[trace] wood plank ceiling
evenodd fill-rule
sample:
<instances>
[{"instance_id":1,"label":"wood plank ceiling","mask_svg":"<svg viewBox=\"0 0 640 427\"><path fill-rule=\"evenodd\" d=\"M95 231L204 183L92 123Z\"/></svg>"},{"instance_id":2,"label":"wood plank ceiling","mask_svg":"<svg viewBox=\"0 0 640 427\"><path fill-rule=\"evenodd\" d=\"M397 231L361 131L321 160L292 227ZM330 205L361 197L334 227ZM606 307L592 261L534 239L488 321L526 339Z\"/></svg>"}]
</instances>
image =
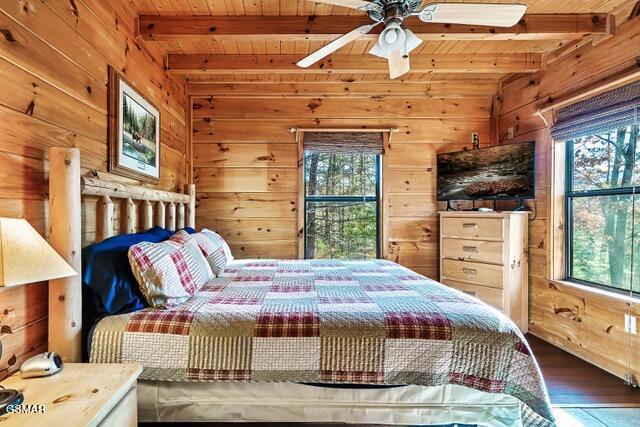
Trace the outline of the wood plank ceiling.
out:
<instances>
[{"instance_id":1,"label":"wood plank ceiling","mask_svg":"<svg viewBox=\"0 0 640 427\"><path fill-rule=\"evenodd\" d=\"M182 24L188 34L158 36L153 20L154 16L190 16L239 17L272 17L282 16L363 18L364 12L303 0L131 0L141 16L140 35L149 43L159 44L168 53L168 65L171 72L183 75L189 81L279 81L296 82L349 81L384 81L388 79L384 64L367 53L375 43L375 37L363 38L347 45L332 55L336 61L332 66L315 67L303 71L291 66L291 62L321 47L330 39L327 34L311 37L272 34L264 35L255 29L256 19L247 22L247 36L237 36L243 32L232 28L236 21L227 21L226 25L235 35L227 37L209 37L195 34L194 25L188 21ZM571 34L570 25L564 25L560 32L567 34L535 37L497 36L467 38L458 34L438 38L438 34L430 34L427 40L411 54L413 72L402 77L402 81L469 80L497 81L513 74L535 71L544 65L545 55L569 45L579 43L581 39L601 36L606 30L606 16L601 15L598 23L590 22L590 16L573 25L583 30L578 35ZM574 14L610 14L622 7L629 0L518 0L528 6L527 15L544 14ZM454 0L458 2L509 3L513 0ZM408 27L424 25L414 18L406 22ZM536 23L545 24L545 17L537 17ZM590 36L585 27L599 35ZM526 24L533 29L533 18Z\"/></svg>"}]
</instances>

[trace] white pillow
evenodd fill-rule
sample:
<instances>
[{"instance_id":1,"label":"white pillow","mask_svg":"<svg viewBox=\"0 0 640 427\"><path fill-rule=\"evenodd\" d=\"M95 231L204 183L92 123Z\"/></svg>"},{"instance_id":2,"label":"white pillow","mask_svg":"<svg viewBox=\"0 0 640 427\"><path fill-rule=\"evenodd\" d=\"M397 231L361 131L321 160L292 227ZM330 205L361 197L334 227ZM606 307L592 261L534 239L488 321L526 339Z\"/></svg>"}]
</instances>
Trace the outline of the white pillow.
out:
<instances>
[{"instance_id":1,"label":"white pillow","mask_svg":"<svg viewBox=\"0 0 640 427\"><path fill-rule=\"evenodd\" d=\"M196 233L191 235L197 243L208 262L214 274L217 276L222 272L227 264L234 259L229 246L221 236L214 232L205 228L200 233ZM178 233L187 233L182 231Z\"/></svg>"}]
</instances>

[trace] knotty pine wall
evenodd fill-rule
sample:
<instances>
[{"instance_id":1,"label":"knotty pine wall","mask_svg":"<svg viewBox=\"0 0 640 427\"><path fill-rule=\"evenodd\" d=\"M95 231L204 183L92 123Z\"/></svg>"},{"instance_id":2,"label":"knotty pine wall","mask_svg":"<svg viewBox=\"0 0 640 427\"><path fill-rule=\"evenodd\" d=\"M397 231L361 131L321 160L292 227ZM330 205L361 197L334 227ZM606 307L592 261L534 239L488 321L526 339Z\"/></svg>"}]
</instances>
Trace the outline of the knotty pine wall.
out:
<instances>
[{"instance_id":1,"label":"knotty pine wall","mask_svg":"<svg viewBox=\"0 0 640 427\"><path fill-rule=\"evenodd\" d=\"M557 230L553 230L551 209L552 183L554 178L561 191L564 181L562 174L552 175L552 142L548 128L540 118L533 115L544 102L575 93L600 83L625 70L640 69L640 16L624 23L616 29L616 35L596 46L587 45L556 60L548 65L546 73L522 78L504 88L499 119L499 135L507 135L510 126L514 128L515 138L509 142L537 140L537 188L535 204L535 219L530 224L530 332L621 377L630 371L640 378L640 335L631 335L624 332L624 313L632 312L640 316L640 303L632 300L624 301L596 291L579 289L548 280L554 274L552 261L562 264L561 248L554 252L553 235L562 243L564 214L557 211Z\"/></svg>"},{"instance_id":2,"label":"knotty pine wall","mask_svg":"<svg viewBox=\"0 0 640 427\"><path fill-rule=\"evenodd\" d=\"M43 235L47 235L48 148L52 146L72 146L80 148L83 173L104 172L107 168L107 65L112 65L121 71L134 86L161 109L161 188L175 190L182 189L187 171L185 137L185 87L182 78L170 78L163 72L163 53L152 45L143 46L133 38L133 19L135 14L129 1L75 0L50 0L46 1L5 1L0 3L0 194L0 216L24 217ZM0 361L0 379L16 370L24 359L47 348L47 288L46 283L0 289L0 323L3 327L0 339L5 349ZM95 228L94 206L88 200L83 207L83 243L91 242Z\"/></svg>"},{"instance_id":3,"label":"knotty pine wall","mask_svg":"<svg viewBox=\"0 0 640 427\"><path fill-rule=\"evenodd\" d=\"M495 85L467 83L376 84L338 83L277 83L190 84L188 91L199 94L193 98L193 131L194 175L197 191L197 223L199 227L209 227L221 233L239 258L297 258L298 214L297 152L296 135L288 130L293 127L311 128L399 128L400 132L392 134L389 148L384 155L383 183L389 195L387 201L388 223L385 256L430 277L438 278L438 247L437 204L435 198L435 164L437 151L454 149L470 142L472 132L478 132L483 142L489 142L492 95L497 90Z\"/></svg>"}]
</instances>

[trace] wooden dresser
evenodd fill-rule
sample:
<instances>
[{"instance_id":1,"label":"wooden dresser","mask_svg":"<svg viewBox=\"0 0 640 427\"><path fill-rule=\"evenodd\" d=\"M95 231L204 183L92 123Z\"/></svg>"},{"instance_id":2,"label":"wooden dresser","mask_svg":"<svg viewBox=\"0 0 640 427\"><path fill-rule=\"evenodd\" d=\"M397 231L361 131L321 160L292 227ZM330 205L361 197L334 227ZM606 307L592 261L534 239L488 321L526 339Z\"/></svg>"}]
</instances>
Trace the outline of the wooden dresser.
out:
<instances>
[{"instance_id":1,"label":"wooden dresser","mask_svg":"<svg viewBox=\"0 0 640 427\"><path fill-rule=\"evenodd\" d=\"M440 281L444 284L474 296L501 311L514 321L521 331L526 332L528 327L528 212L448 212L440 212Z\"/></svg>"}]
</instances>

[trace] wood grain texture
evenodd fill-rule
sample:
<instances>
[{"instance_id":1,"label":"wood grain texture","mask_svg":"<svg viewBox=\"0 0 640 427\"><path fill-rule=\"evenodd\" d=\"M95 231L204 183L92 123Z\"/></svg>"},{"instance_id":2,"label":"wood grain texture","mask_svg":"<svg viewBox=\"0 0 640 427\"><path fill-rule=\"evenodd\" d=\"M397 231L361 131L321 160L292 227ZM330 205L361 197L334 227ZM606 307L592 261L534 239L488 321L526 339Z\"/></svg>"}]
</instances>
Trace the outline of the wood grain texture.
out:
<instances>
[{"instance_id":1,"label":"wood grain texture","mask_svg":"<svg viewBox=\"0 0 640 427\"><path fill-rule=\"evenodd\" d=\"M56 179L50 179L49 186L51 218L50 225L50 244L77 274L72 276L49 281L49 305L48 348L57 351L65 362L80 362L82 358L82 305L81 254L81 222L80 157L78 149L54 147L50 150L50 175ZM107 196L100 203L102 214L99 219L102 238L110 237L113 232L113 205Z\"/></svg>"},{"instance_id":2,"label":"wood grain texture","mask_svg":"<svg viewBox=\"0 0 640 427\"><path fill-rule=\"evenodd\" d=\"M246 98L195 98L193 118L212 117L219 119L264 119L272 117L294 119L317 118L358 118L384 117L388 119L413 118L462 118L485 119L490 116L490 98L470 98L464 99L432 98L420 96L402 98L360 97L347 100L340 98L284 98L268 99L260 98L252 99L250 109Z\"/></svg>"},{"instance_id":3,"label":"wood grain texture","mask_svg":"<svg viewBox=\"0 0 640 427\"><path fill-rule=\"evenodd\" d=\"M483 143L488 145L491 99L488 86L483 83L478 90L465 94L452 85L433 85L439 96L433 96L427 91L404 97L388 96L395 83L379 86L379 91L344 96L341 89L325 86L329 92L314 99L318 90L317 83L281 84L274 82L256 86L260 96L253 97L247 92L255 86L217 85L202 85L194 99L194 173L198 188L198 226L209 227L221 233L238 252L237 257L298 257L298 236L297 219L300 211L296 133L289 128L327 129L348 129L399 128L384 145L383 164L384 219L382 253L386 257L433 278L438 278L438 254L437 205L435 197L435 164L438 151L460 149L470 140L471 132L478 132ZM363 89L346 84L345 88Z\"/></svg>"},{"instance_id":4,"label":"wood grain texture","mask_svg":"<svg viewBox=\"0 0 640 427\"><path fill-rule=\"evenodd\" d=\"M356 15L340 16L164 16L143 15L139 17L137 31L147 41L170 40L189 40L198 39L248 41L259 39L287 41L292 40L315 40L330 41L362 25L371 24L369 17ZM498 27L424 23L414 18L409 18L406 22L417 36L424 40L541 40L554 39L558 40L579 39L591 34L604 34L606 30L607 15L601 14L570 14L546 15L526 14L518 24L510 28ZM363 36L360 41L376 41L383 28L377 26L368 34Z\"/></svg>"},{"instance_id":5,"label":"wood grain texture","mask_svg":"<svg viewBox=\"0 0 640 427\"><path fill-rule=\"evenodd\" d=\"M76 147L80 149L80 158L83 174L106 171L106 129L107 65L112 65L121 71L138 90L157 104L162 112L161 130L162 154L160 187L167 190L181 190L185 180L185 85L182 79L167 75L163 67L163 51L156 46L143 46L134 38L133 23L136 12L130 2L119 0L109 2L86 0L69 3L59 0L42 2L3 2L0 6L0 77L4 83L0 94L0 149L0 216L25 217L44 237L49 235L48 183L49 179L49 147ZM9 311L3 317L2 323L12 328L13 333L0 336L6 350L0 362L0 378L15 371L26 357L47 349L47 321L40 308L43 298L47 298L46 286L37 284L16 288L11 295L0 289L0 304ZM82 242L89 243L95 240L97 199L82 204L87 216L82 218L83 229ZM114 211L113 229L121 230L121 208Z\"/></svg>"},{"instance_id":6,"label":"wood grain texture","mask_svg":"<svg viewBox=\"0 0 640 427\"><path fill-rule=\"evenodd\" d=\"M352 129L375 128L396 128L400 131L393 134L392 143L427 143L451 145L469 142L471 132L478 132L481 141L489 141L489 129L486 118L474 119L454 120L447 118L413 118L405 116L400 119L375 115L354 119L339 117L307 119L300 118L288 119L282 119L275 113L272 118L262 119L243 119L241 123L233 119L221 119L216 116L199 118L194 119L194 143L251 143L255 142L268 143L288 143L295 144L295 134L289 130L292 126L308 128L345 128ZM489 109L490 102L488 97L485 104ZM272 90L277 91L279 86L273 85ZM343 100L344 105L348 105L349 99Z\"/></svg>"},{"instance_id":7,"label":"wood grain texture","mask_svg":"<svg viewBox=\"0 0 640 427\"><path fill-rule=\"evenodd\" d=\"M497 83L490 80L458 81L460 82L444 81L429 82L393 81L383 82L346 82L342 83L334 82L297 82L293 83L263 82L190 82L187 86L187 92L194 95L219 96L245 96L275 98L292 97L320 97L333 96L340 97L375 96L400 97L422 95L437 97L454 97L465 98L471 96L491 96L497 92ZM274 91L274 85L277 85L277 91Z\"/></svg>"},{"instance_id":8,"label":"wood grain texture","mask_svg":"<svg viewBox=\"0 0 640 427\"><path fill-rule=\"evenodd\" d=\"M602 408L620 406L627 406L640 408L640 395L637 390L624 384L620 379L599 368L552 345L528 333L526 338L539 364L546 383L552 405L572 407L589 408L596 405ZM604 425L615 426L632 425L638 419L636 414L636 418L629 418L623 422L603 424L594 424L600 426ZM557 422L561 425L562 420L557 418ZM567 369L569 365L571 369Z\"/></svg>"},{"instance_id":9,"label":"wood grain texture","mask_svg":"<svg viewBox=\"0 0 640 427\"><path fill-rule=\"evenodd\" d=\"M272 0L250 1L167 0L156 2L145 0L135 0L139 13L147 17L139 29L140 36L150 39L147 43L162 46L172 55L194 54L223 56L244 55L291 55L299 59L320 48L328 41L364 23L370 22L364 12L337 6L303 0L279 1ZM633 8L633 0L574 0L558 2L547 0L526 0L527 14L514 28L500 28L438 24L424 24L412 16L406 20L408 27L416 31L425 42L411 53L412 59L419 56L446 55L510 54L547 53L556 50L568 52L580 46L608 37L612 28L610 14L620 22L624 21ZM275 74L271 72L227 75L195 74L185 75L189 81L282 82L302 81L365 82L388 80L388 72L356 74L335 72L318 74L313 69L307 74L300 74L297 70L286 74ZM375 43L376 32L381 30L381 25L370 34L339 49L336 55L353 56L356 61L364 58ZM444 79L461 81L460 74L413 73L405 76L404 81L421 82ZM465 73L462 80L471 75L497 81L506 75L490 72L485 74Z\"/></svg>"},{"instance_id":10,"label":"wood grain texture","mask_svg":"<svg viewBox=\"0 0 640 427\"><path fill-rule=\"evenodd\" d=\"M168 69L171 74L197 74L220 75L251 74L271 73L278 74L321 74L342 73L365 74L386 73L388 69L387 60L371 55L340 55L333 54L313 64L307 68L300 68L295 63L300 60L300 55L242 55L170 54L168 58ZM531 73L543 69L544 65L542 55L537 53L518 53L506 54L498 53L486 54L482 53L473 56L450 54L412 55L410 73Z\"/></svg>"},{"instance_id":11,"label":"wood grain texture","mask_svg":"<svg viewBox=\"0 0 640 427\"><path fill-rule=\"evenodd\" d=\"M137 363L113 364L91 364L69 363L56 375L42 378L22 379L18 373L2 382L3 387L21 390L24 395L25 402L35 402L46 406L47 410L39 417L34 417L30 414L20 413L5 415L0 418L0 422L9 427L14 426L33 427L43 425L64 425L70 423L70 417L74 416L72 425L93 426L115 426L132 427L137 425L136 402L136 381L143 368Z\"/></svg>"},{"instance_id":12,"label":"wood grain texture","mask_svg":"<svg viewBox=\"0 0 640 427\"><path fill-rule=\"evenodd\" d=\"M514 128L515 137L512 142L536 139L536 198L532 206L536 212L534 220L530 222L530 331L535 335L620 377L631 371L637 378L640 374L640 367L636 354L640 344L640 336L624 333L624 313L640 313L640 305L635 301L623 300L593 289L576 287L551 280L564 277L562 269L564 216L562 205L564 187L563 156L564 144L554 146L548 128L539 117L531 115L551 99L560 99L564 96L591 89L599 82L606 83L609 77L637 65L637 59L640 55L640 16L618 26L616 35L595 46L585 45L549 64L546 73L522 78L504 87L499 124L500 136L505 135L510 127ZM607 61L602 61L602 52L607 52Z\"/></svg>"},{"instance_id":13,"label":"wood grain texture","mask_svg":"<svg viewBox=\"0 0 640 427\"><path fill-rule=\"evenodd\" d=\"M244 144L227 144L220 143L216 144L196 144L194 147L194 167L218 167L222 166L227 167L296 167L297 163L297 147L293 144L262 143Z\"/></svg>"}]
</instances>

